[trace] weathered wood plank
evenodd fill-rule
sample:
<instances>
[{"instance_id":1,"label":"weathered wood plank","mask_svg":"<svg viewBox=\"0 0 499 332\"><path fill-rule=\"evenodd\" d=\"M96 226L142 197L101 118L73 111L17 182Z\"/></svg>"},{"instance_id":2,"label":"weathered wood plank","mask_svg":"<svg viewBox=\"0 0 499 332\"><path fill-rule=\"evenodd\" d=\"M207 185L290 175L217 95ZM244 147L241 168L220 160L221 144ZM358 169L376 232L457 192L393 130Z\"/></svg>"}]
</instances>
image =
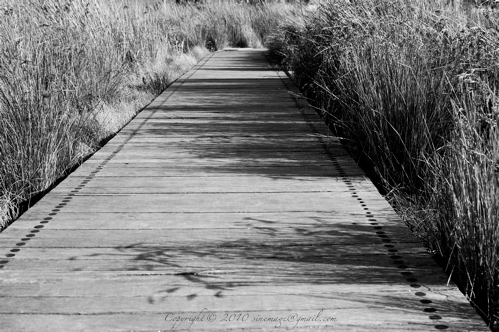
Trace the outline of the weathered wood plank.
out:
<instances>
[{"instance_id":1,"label":"weathered wood plank","mask_svg":"<svg viewBox=\"0 0 499 332\"><path fill-rule=\"evenodd\" d=\"M346 213L314 212L244 213L173 213L169 214L148 212L142 213L135 212L131 213L111 213L90 211L84 214L61 211L51 216L50 229L120 229L124 230L145 229L203 229L272 228L277 229L304 226L316 228L321 227L331 227L335 225L347 228L354 223L358 225L370 224L369 218L365 217L365 211L351 211ZM38 225L45 218L38 213L30 210L22 218L9 227L9 233L19 229L20 234ZM393 211L387 210L377 210L376 218L382 217L383 227L400 234L408 230L398 217L393 215Z\"/></svg>"},{"instance_id":2,"label":"weathered wood plank","mask_svg":"<svg viewBox=\"0 0 499 332\"><path fill-rule=\"evenodd\" d=\"M178 177L156 177L138 176L126 182L119 182L114 178L103 178L98 181L91 181L85 184L85 193L100 194L118 194L167 193L194 192L198 193L205 192L278 192L343 192L348 191L348 187L342 181L338 181L333 178L325 177L297 177L290 179L269 178L258 176L245 176L241 175L235 183L233 179L222 176L206 177L194 177L190 178ZM79 177L73 177L67 180L52 191L55 193L67 193L68 189L72 190L77 187L82 183L83 179ZM359 190L370 187L370 183L356 184L356 189Z\"/></svg>"},{"instance_id":3,"label":"weathered wood plank","mask_svg":"<svg viewBox=\"0 0 499 332\"><path fill-rule=\"evenodd\" d=\"M314 260L327 258L329 263L334 263L334 259L338 258L346 262L350 256L360 259L363 255L377 257L397 255L421 256L426 257L427 253L416 241L396 242L397 253L388 252L386 247L377 243L365 243L363 247L368 248L370 252L359 251L356 244L348 244L340 243L324 245L318 244L313 247L310 243L301 245L294 242L290 245L277 247L250 245L242 243L239 254L244 255L243 250L255 249L243 256L254 258L257 253L263 258L291 258L295 260L304 259L310 259ZM15 254L15 259L52 260L75 260L79 259L88 260L96 259L125 260L136 258L140 251L153 251L153 248L141 244L135 246L99 247L68 247L63 250L52 247L39 247L35 245L24 248ZM238 252L233 248L223 247L217 252L213 245L202 243L206 245L205 252L210 255L216 254L223 257L224 253ZM178 257L182 257L181 249L175 247L176 243L168 242L159 247ZM204 255L203 250L197 250L200 254ZM187 250L184 254L192 256Z\"/></svg>"},{"instance_id":4,"label":"weathered wood plank","mask_svg":"<svg viewBox=\"0 0 499 332\"><path fill-rule=\"evenodd\" d=\"M381 238L371 229L356 230L347 228L342 230L309 230L305 227L300 227L286 231L282 229L263 228L259 229L214 229L209 233L205 229L179 230L136 230L132 231L126 230L80 230L76 231L60 230L51 230L48 223L41 236L36 236L28 240L21 241L20 236L22 232L9 232L2 238L4 239L0 244L0 248L7 248L16 247L15 242L25 243L28 247L50 247L54 248L77 247L115 247L135 245L154 246L165 246L165 243L182 248L199 243L199 245L208 246L212 244L222 247L242 247L260 245L264 248L272 246L314 245L363 244L382 243ZM407 238L393 241L395 244L399 241L407 242ZM104 242L99 239L105 236L110 238ZM413 237L410 242L418 242Z\"/></svg>"},{"instance_id":5,"label":"weathered wood plank","mask_svg":"<svg viewBox=\"0 0 499 332\"><path fill-rule=\"evenodd\" d=\"M29 330L30 324L26 322L31 322L38 327L37 331L52 331L70 326L76 331L156 331L172 330L174 326L172 322L165 322L166 313L132 315L122 314L84 315L25 315L26 321L16 325L9 324L5 325L6 330L15 330L20 331ZM296 331L329 331L333 330L350 331L365 331L370 332L379 327L379 316L393 313L393 308L378 308L376 315L372 313L362 314L366 310L349 308L336 311L337 321L343 323L317 322L302 322L296 328L294 324L281 324L281 328ZM225 316L224 312L209 311L210 315L214 313L221 316L216 318L213 322L208 322L205 314L204 321L191 324L175 325L175 330L187 329L194 331L272 331L276 329L277 323L273 322L252 321L256 319L267 317L287 317L291 314L287 311L276 311L252 312L248 322L220 322ZM439 321L423 320L417 315L400 314L393 320L383 325L383 331L420 331L424 329L428 331L435 330L436 325L454 326L461 331L475 331L481 327L474 320L466 322L466 317L461 318L449 319L444 322ZM318 310L300 310L299 317L314 317L318 314ZM192 311L178 317L197 317L199 312ZM3 315L8 322L15 315ZM102 326L107 323L111 326L103 330ZM327 312L320 317L327 317L331 315Z\"/></svg>"},{"instance_id":6,"label":"weathered wood plank","mask_svg":"<svg viewBox=\"0 0 499 332\"><path fill-rule=\"evenodd\" d=\"M85 297L89 298L96 297L121 298L150 296L152 298L172 298L187 297L193 294L200 296L213 296L218 293L222 296L232 296L250 294L263 296L272 295L284 295L288 294L310 296L324 295L325 286L330 287L330 292L347 296L353 294L349 289L351 284L338 282L328 286L331 281L326 278L320 279L311 279L310 284L306 284L289 281L285 279L279 282L279 274L260 283L250 279L212 282L210 287L200 282L189 281L186 277L171 275L162 275L148 278L140 277L130 278L98 280L78 278L78 284L73 283L60 283L54 278L51 282L49 278L43 283L26 283L20 284L12 283L12 287L3 287L0 291L0 296L13 298L38 297L69 297L78 298ZM407 292L407 286L398 284L382 283L379 277L371 276L370 281L358 285L357 293L367 295L375 292L381 296ZM440 295L446 291L441 285L433 289ZM434 285L422 285L421 288L428 289ZM436 284L441 284L442 280L435 278Z\"/></svg>"},{"instance_id":7,"label":"weathered wood plank","mask_svg":"<svg viewBox=\"0 0 499 332\"><path fill-rule=\"evenodd\" d=\"M58 212L62 209L67 212L76 212L85 213L90 206L93 212L155 212L176 213L203 212L207 213L220 212L311 212L319 211L342 212L348 211L353 207L361 209L360 204L350 193L335 193L334 198L332 193L325 192L261 193L206 193L202 194L192 193L185 193L185 195L106 195L84 195L84 190L75 189L73 194L80 193L77 198L66 203L61 202L61 197L50 195L43 201L47 204L32 207L33 211L41 213ZM373 204L388 204L378 194L365 192L362 198ZM54 206L64 205L53 212Z\"/></svg>"},{"instance_id":8,"label":"weathered wood plank","mask_svg":"<svg viewBox=\"0 0 499 332\"><path fill-rule=\"evenodd\" d=\"M64 314L79 313L84 315L99 313L132 313L140 314L148 312L158 313L177 312L195 312L204 308L214 308L218 311L226 312L241 311L254 311L255 306L261 313L270 310L275 310L293 312L310 309L322 310L326 308L334 312L340 309L365 309L363 311L374 311L386 308L397 310L400 315L404 312L419 316L419 320L428 320L428 314L425 318L424 307L415 295L416 291L409 291L414 296L408 300L407 292L395 292L376 294L359 294L342 292L337 294L331 293L321 296L314 295L306 296L302 294L285 294L281 295L273 294L267 296L247 294L239 294L235 296L214 296L214 294L203 296L192 293L193 297L174 296L152 301L150 297L142 296L124 298L120 301L115 297L83 297L75 299L74 297L33 297L26 301L21 301L22 298L6 298L0 310L3 314L21 313L28 314ZM445 299L435 295L434 300ZM102 307L107 309L103 312L97 309ZM202 308L198 309L201 303Z\"/></svg>"},{"instance_id":9,"label":"weathered wood plank","mask_svg":"<svg viewBox=\"0 0 499 332\"><path fill-rule=\"evenodd\" d=\"M256 268L260 271L257 275L294 275L304 278L335 273L340 273L345 277L339 278L330 278L331 282L347 282L347 276L352 277L359 275L372 273L380 283L380 276L384 275L384 283L405 281L399 273L401 271L389 256L370 256L364 257L360 255L340 256L316 255L312 257L295 257L292 253L281 252L264 255L265 251L272 252L272 248L247 248L248 254L231 250L196 250L192 248L181 248L186 252L184 256L177 250L159 248L155 249L131 251L135 256L128 259L89 259L74 257L65 260L55 259L11 259L5 276L20 275L28 269L32 272L50 270L52 274L59 273L85 271L89 272L140 271L174 274L189 274L216 271L224 271L224 273L237 273L251 275ZM403 261L408 266L406 270L414 273L432 267L434 263L426 257L418 257L414 255L410 258ZM286 267L282 266L275 272L275 262L286 262ZM376 260L376 264L366 264L366 258L370 258L372 263ZM295 272L304 267L308 270L304 272ZM121 252L117 250L115 257L121 256ZM122 248L123 252L127 253L126 248ZM368 276L365 281L370 281Z\"/></svg>"}]
</instances>

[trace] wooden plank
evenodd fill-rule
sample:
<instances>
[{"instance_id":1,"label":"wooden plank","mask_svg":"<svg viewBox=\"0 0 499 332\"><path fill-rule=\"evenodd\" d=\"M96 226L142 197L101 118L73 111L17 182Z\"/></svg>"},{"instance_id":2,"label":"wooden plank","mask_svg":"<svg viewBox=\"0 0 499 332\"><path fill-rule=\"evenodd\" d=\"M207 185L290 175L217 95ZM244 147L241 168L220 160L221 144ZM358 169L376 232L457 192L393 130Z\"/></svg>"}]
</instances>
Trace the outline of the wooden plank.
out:
<instances>
[{"instance_id":1,"label":"wooden plank","mask_svg":"<svg viewBox=\"0 0 499 332\"><path fill-rule=\"evenodd\" d=\"M213 288L208 288L205 284L193 282L182 276L168 276L164 275L148 278L141 277L105 280L78 279L79 284L76 288L74 283L62 283L48 280L41 284L37 283L11 284L16 287L5 287L0 290L1 296L17 298L34 297L68 297L79 298L84 297L88 298L101 296L111 298L122 298L148 296L153 297L168 297L172 298L187 297L193 293L199 296L212 296L218 293L222 296L233 296L245 294L250 294L263 296L270 295L285 295L290 294L308 296L324 295L324 287L328 281L326 277L321 283L314 279L314 284L302 284L285 280L279 283L278 276L268 279L268 281L256 282L251 280L231 281L212 283ZM379 277L371 276L370 281L358 285L358 293L366 295L372 294L373 290L381 296L407 292L406 286L381 282ZM353 293L348 290L351 283L343 283L339 282L331 285L330 292L347 296ZM438 292L445 293L445 289L439 289ZM442 280L435 279L439 285ZM424 285L425 289L433 285Z\"/></svg>"},{"instance_id":2,"label":"wooden plank","mask_svg":"<svg viewBox=\"0 0 499 332\"><path fill-rule=\"evenodd\" d=\"M394 253L388 252L386 247L381 243L365 243L364 247L369 249L368 253L356 249L357 243L353 244L336 243L324 245L311 246L309 242L304 244L295 243L280 247L260 246L256 243L253 247L243 242L239 254L244 254L244 250L253 249L252 253L248 252L243 256L254 258L257 253L263 258L291 258L297 261L302 258L311 260L326 259L330 263L334 263L336 258L347 262L350 256L358 260L364 255L380 258L387 256L399 255L420 256L425 257L429 254L422 249L418 242L406 240L406 242L398 242L396 246L398 252ZM79 259L88 260L102 260L106 259L115 260L130 260L137 257L139 253L146 250L153 251L154 247L142 245L111 247L68 247L63 250L52 247L39 246L35 245L25 247L14 256L16 258L9 258L9 262L14 259L19 260L25 259L40 260L75 260ZM219 248L218 252L212 245L203 243L206 247L205 251L197 249L201 257L205 253L216 253L223 257L225 253L236 252L234 247ZM169 243L161 246L161 248L169 251L177 259L183 255L180 249L174 247L175 243ZM184 254L192 256L187 250ZM227 259L233 259L233 256L227 256Z\"/></svg>"},{"instance_id":3,"label":"wooden plank","mask_svg":"<svg viewBox=\"0 0 499 332\"><path fill-rule=\"evenodd\" d=\"M75 189L74 192L81 192L77 198L67 203L61 202L61 198L50 195L44 200L46 204L33 207L32 209L40 213L52 211L55 206L62 205L55 213L62 209L68 212L77 212L84 213L91 205L92 211L99 212L186 212L203 212L207 213L220 212L311 212L319 211L340 212L351 210L353 203L355 208L361 208L356 199L348 192L339 192L334 195L326 192L260 193L207 193L203 194L191 193L185 193L185 195L99 195L84 195L84 190ZM373 203L387 204L382 197L373 193L363 193L363 198L368 199ZM289 204L292 199L294 204Z\"/></svg>"},{"instance_id":4,"label":"wooden plank","mask_svg":"<svg viewBox=\"0 0 499 332\"><path fill-rule=\"evenodd\" d=\"M91 181L85 184L85 194L143 194L190 193L239 192L277 193L306 192L344 192L349 190L343 182L333 181L326 177L298 177L291 179L282 179L262 178L258 176L240 176L236 182L230 180L223 176L205 177L195 177L186 179L183 177L156 177L138 176L124 183L117 182L115 178L103 178L98 181ZM76 177L67 180L52 191L54 193L60 193L64 194L78 186L82 183L83 179ZM367 184L361 185L357 184L356 189L361 190L369 185Z\"/></svg>"},{"instance_id":5,"label":"wooden plank","mask_svg":"<svg viewBox=\"0 0 499 332\"><path fill-rule=\"evenodd\" d=\"M277 161L282 160L291 160L295 161L299 160L310 161L312 164L314 161L329 160L329 156L319 149L315 149L311 151L264 151L254 151L238 152L215 150L194 150L192 149L180 151L170 151L166 149L158 149L151 151L139 149L121 149L120 154L112 159L117 161L138 159L139 160L146 159L150 160L161 159L166 159L170 160L177 159L189 159L195 157L204 159L209 158L216 160L221 159L229 161L241 162L245 159L260 160L272 159Z\"/></svg>"},{"instance_id":6,"label":"wooden plank","mask_svg":"<svg viewBox=\"0 0 499 332\"><path fill-rule=\"evenodd\" d=\"M159 145L149 144L147 146L137 145L126 145L121 148L120 152L126 154L167 154L169 157L177 159L179 155L196 153L201 157L216 154L221 157L228 158L235 156L244 156L253 157L254 154L263 153L258 157L265 157L269 155L288 155L290 158L299 153L304 155L321 154L326 153L321 146L314 144L294 144L291 148L289 144L281 146L241 145L236 147L232 147L227 145L199 145L187 144L157 144ZM117 147L109 146L111 147L101 149L99 152L114 152Z\"/></svg>"},{"instance_id":7,"label":"wooden plank","mask_svg":"<svg viewBox=\"0 0 499 332\"><path fill-rule=\"evenodd\" d=\"M72 326L73 330L84 331L162 331L188 329L194 331L275 331L277 323L264 321L253 321L265 317L287 317L292 314L288 311L272 311L248 312L252 315L244 322L233 322L219 321L225 318L225 312L210 310L208 314L218 314L212 321L208 321L206 314L203 321L196 322L192 325L188 323L174 326L172 322L165 320L166 312L148 314L144 313L137 315L118 314L86 315L25 315L26 319L15 324L9 323L5 325L6 330L15 331L24 331L30 329L29 321L38 327L37 331L54 331ZM329 331L333 330L350 331L371 331L379 326L379 317L385 315L393 313L393 307L384 308L378 307L376 315L370 311L365 315L365 310L352 308L335 310L334 315L337 319L336 323L326 322L301 322L297 327L293 324L281 324L281 329L287 329L295 331ZM456 330L467 331L476 331L481 329L480 324L473 320L467 322L467 317L448 318L445 322L420 319L420 315L401 313L392 320L383 325L383 331L420 331L424 329L428 331L434 330L437 325L456 327ZM299 310L300 317L315 317L320 310ZM190 311L182 315L178 314L174 317L196 318L200 311ZM3 315L6 322L11 322L16 315ZM323 311L322 317L328 317L332 315L330 311ZM107 329L102 329L102 325L109 325ZM227 313L232 314L233 310Z\"/></svg>"},{"instance_id":8,"label":"wooden plank","mask_svg":"<svg viewBox=\"0 0 499 332\"><path fill-rule=\"evenodd\" d=\"M80 256L74 256L67 260L55 259L10 259L5 273L7 277L14 275L22 275L23 271L28 269L32 272L50 270L51 274L67 274L68 278L72 272L85 271L90 272L139 271L163 273L172 275L191 274L216 271L222 271L227 274L232 273L255 275L253 271L258 268L258 275L294 275L304 278L325 275L335 273L342 274L342 278L330 278L331 282L344 282L355 275L359 275L372 273L379 283L394 283L407 290L408 285L399 285L404 280L399 273L401 270L388 255L371 256L353 255L330 256L317 254L313 257L294 256L292 252L288 253L282 252L274 253L268 247L260 248L246 248L246 253L241 250L200 250L184 247L177 250L159 247L147 250L139 248L135 251L129 251L134 256L127 259L98 259L94 257L90 259ZM431 268L434 263L426 257L418 257L414 255L410 258L403 260L407 266L406 270L416 273L424 269ZM275 271L273 264L277 261L287 261L286 267L280 267L279 271ZM365 265L366 257L378 263ZM305 264L307 268L306 272L296 272ZM117 251L114 256L121 257L121 251ZM362 282L369 282L370 278L366 277ZM127 253L126 248L122 248L123 252Z\"/></svg>"},{"instance_id":9,"label":"wooden plank","mask_svg":"<svg viewBox=\"0 0 499 332\"><path fill-rule=\"evenodd\" d=\"M51 216L50 229L138 229L208 229L267 228L271 227L275 229L294 227L330 227L334 225L345 227L355 224L361 226L366 224L372 226L364 211L360 211L341 213L320 212L239 213L172 213L168 214L148 212L142 213L137 212L129 213L112 213L88 211L84 214L61 211ZM21 234L38 225L44 218L40 214L30 210L20 219L8 228L10 233L19 230L19 237L26 237ZM393 216L393 212L388 209L384 211L376 210L376 217L382 217L383 228L399 233L408 230L403 223L397 216Z\"/></svg>"},{"instance_id":10,"label":"wooden plank","mask_svg":"<svg viewBox=\"0 0 499 332\"><path fill-rule=\"evenodd\" d=\"M9 270L2 281L2 291L5 297L23 297L40 296L40 290L50 293L56 292L56 296L90 297L100 294L110 297L147 296L152 293L135 292L134 287L152 292L166 288L176 295L192 292L202 292L213 295L213 290L226 290L234 294L241 292L248 294L300 294L300 288L309 289L309 293L322 292L323 295L327 294L361 292L366 294L371 286L373 294L391 291L425 291L424 298L445 294L453 301L469 306L468 302L461 297L456 297L456 288L453 284L447 285L445 277L441 274L430 273L427 265L419 268L410 268L413 274L411 278L397 274L388 269L374 269L372 273L365 273L368 268L342 269L340 274L325 273L320 271L302 271L298 274L273 269L267 270L265 274L258 273L258 270L208 269L178 272L159 270L105 270L98 272L89 270L71 271L27 270L23 275L23 271ZM358 276L363 273L367 276L359 280ZM128 290L123 290L128 284L132 287ZM93 288L86 292L84 288ZM416 282L408 281L416 278ZM120 292L113 291L122 288ZM251 292L245 291L251 288Z\"/></svg>"},{"instance_id":11,"label":"wooden plank","mask_svg":"<svg viewBox=\"0 0 499 332\"><path fill-rule=\"evenodd\" d=\"M104 297L100 296L75 298L71 297L33 297L21 302L22 298L6 298L0 310L3 314L23 313L28 314L38 313L43 314L70 314L76 312L86 315L98 313L103 309L95 310L102 307L106 308L105 313L133 313L140 314L148 312L158 313L167 312L193 312L207 308L214 308L218 311L226 312L235 311L253 311L256 306L262 312L269 310L275 310L292 312L310 309L320 310L324 308L334 311L341 308L358 309L372 312L384 308L398 311L400 315L404 312L414 313L422 320L428 320L428 314L425 318L424 307L418 302L418 297L413 294L417 291L409 291L413 298L407 299L406 291L377 294L359 294L342 292L320 296L297 294L287 294L281 295L271 294L267 296L247 294L239 294L235 296L215 296L211 294L207 296L202 296L194 293L190 300L188 296L159 298L157 302L153 302L149 297L127 297L120 301L118 296L112 297ZM200 303L206 306L198 310ZM434 299L440 299L436 295Z\"/></svg>"},{"instance_id":12,"label":"wooden plank","mask_svg":"<svg viewBox=\"0 0 499 332\"><path fill-rule=\"evenodd\" d=\"M204 246L209 246L213 243L221 247L242 247L260 245L264 240L267 246L312 245L324 245L376 243L382 245L382 240L372 229L363 229L325 230L309 231L304 228L300 228L288 230L284 229L261 228L257 229L218 229L208 232L204 229L180 230L136 230L132 231L126 230L79 230L75 231L63 230L50 230L50 222L40 235L27 240L21 241L22 236L16 232L7 232L0 244L0 248L24 247L25 245L31 247L51 247L55 248L74 247L113 247L126 246L138 244L143 245L162 246L166 242L172 245L183 248L197 243ZM106 236L110 238L103 243L100 238ZM14 245L20 242L25 244L20 246ZM418 242L414 237L409 241ZM402 238L398 241L408 241ZM397 244L397 239L392 241Z\"/></svg>"}]
</instances>

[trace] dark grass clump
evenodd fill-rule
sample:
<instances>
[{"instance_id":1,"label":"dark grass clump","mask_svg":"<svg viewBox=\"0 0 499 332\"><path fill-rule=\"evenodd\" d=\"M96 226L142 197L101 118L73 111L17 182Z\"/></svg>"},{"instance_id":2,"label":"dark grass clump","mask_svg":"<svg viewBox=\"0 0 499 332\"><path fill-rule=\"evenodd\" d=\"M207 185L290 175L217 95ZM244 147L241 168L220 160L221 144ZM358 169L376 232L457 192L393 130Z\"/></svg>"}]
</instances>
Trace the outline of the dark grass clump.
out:
<instances>
[{"instance_id":1,"label":"dark grass clump","mask_svg":"<svg viewBox=\"0 0 499 332\"><path fill-rule=\"evenodd\" d=\"M292 73L300 87L326 119L332 128L343 140L355 158L375 176L380 187L413 230L433 252L443 257L446 269L494 328L499 315L499 264L499 169L498 102L499 80L499 14L489 7L478 7L447 1L397 1L367 0L345 1L326 1L307 18L303 26L287 26L274 37L271 46L274 54L279 56L283 65Z\"/></svg>"}]
</instances>

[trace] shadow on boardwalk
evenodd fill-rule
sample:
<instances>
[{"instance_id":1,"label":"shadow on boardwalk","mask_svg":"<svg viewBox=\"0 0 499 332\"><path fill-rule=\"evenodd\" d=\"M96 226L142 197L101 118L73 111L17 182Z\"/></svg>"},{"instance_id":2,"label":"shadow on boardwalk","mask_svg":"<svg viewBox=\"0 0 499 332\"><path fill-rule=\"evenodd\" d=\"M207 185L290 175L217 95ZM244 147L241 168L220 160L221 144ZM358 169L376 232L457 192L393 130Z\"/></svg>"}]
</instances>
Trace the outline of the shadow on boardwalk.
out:
<instances>
[{"instance_id":1,"label":"shadow on boardwalk","mask_svg":"<svg viewBox=\"0 0 499 332\"><path fill-rule=\"evenodd\" d=\"M251 228L258 240L254 241L244 238L179 247L150 245L137 243L115 248L117 257L133 255L133 266L127 270L131 272L144 271L161 274L171 272L184 280L149 295L149 302L158 304L178 299L178 293L188 301L196 300L201 292L204 298L208 290L212 297L220 298L231 297L240 288L244 288L246 293L258 292L263 286L276 290L281 289L291 294L302 285L311 290L307 295L308 299L321 298L333 301L350 297L358 304L363 303L367 306L376 306L401 309L408 311L427 311L428 317L436 322L442 317L437 314L445 311L446 318L463 320L476 318L472 312L457 314L467 305L462 303L434 303L430 300L416 296L412 299L402 298L395 292L390 296L390 288L406 287L407 279L417 291L424 292L434 284L442 284L441 278L429 275L418 269L417 263L410 269L431 284L420 286L415 278L398 275L383 252L366 252L364 247L357 250L351 245L366 235L365 226L350 226L330 228L329 221L314 217L314 226L291 227L292 236L287 239L282 236L282 227L272 227L279 222L271 220L247 218L247 224L237 225ZM314 284L333 288L354 286L358 289L373 287L387 287L378 293L369 291L359 298L349 292L314 292ZM424 251L415 252L417 245L407 247L403 254L418 255L426 259ZM399 226L394 225L388 229L396 231ZM371 264L366 265L366 256L369 256ZM191 292L193 283L197 291Z\"/></svg>"}]
</instances>

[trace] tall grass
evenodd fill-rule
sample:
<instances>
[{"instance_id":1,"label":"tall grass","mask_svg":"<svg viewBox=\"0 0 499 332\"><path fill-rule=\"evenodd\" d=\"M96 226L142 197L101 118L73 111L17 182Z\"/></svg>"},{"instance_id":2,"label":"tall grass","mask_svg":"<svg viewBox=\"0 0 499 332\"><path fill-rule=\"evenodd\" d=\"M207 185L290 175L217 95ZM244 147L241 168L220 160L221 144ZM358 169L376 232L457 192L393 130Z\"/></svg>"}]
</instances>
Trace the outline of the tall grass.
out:
<instances>
[{"instance_id":1,"label":"tall grass","mask_svg":"<svg viewBox=\"0 0 499 332\"><path fill-rule=\"evenodd\" d=\"M291 6L272 4L260 6L239 5L235 3L210 3L198 6L176 5L174 0L145 5L139 1L69 0L0 0L0 229L18 216L20 204L46 189L69 169L98 147L100 141L118 130L139 110L210 50L217 50L227 46L261 47L268 33L277 29L279 21L283 21L293 10Z\"/></svg>"},{"instance_id":2,"label":"tall grass","mask_svg":"<svg viewBox=\"0 0 499 332\"><path fill-rule=\"evenodd\" d=\"M499 166L498 105L499 77L499 13L486 6L477 7L457 1L407 1L362 0L348 1L334 0L323 3L318 10L310 15L303 27L289 26L276 35L272 43L273 51L280 55L283 65L293 72L297 82L362 164L373 170L381 186L415 232L435 252L445 258L448 271L494 327L499 317L499 264Z\"/></svg>"}]
</instances>

